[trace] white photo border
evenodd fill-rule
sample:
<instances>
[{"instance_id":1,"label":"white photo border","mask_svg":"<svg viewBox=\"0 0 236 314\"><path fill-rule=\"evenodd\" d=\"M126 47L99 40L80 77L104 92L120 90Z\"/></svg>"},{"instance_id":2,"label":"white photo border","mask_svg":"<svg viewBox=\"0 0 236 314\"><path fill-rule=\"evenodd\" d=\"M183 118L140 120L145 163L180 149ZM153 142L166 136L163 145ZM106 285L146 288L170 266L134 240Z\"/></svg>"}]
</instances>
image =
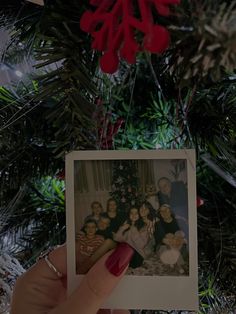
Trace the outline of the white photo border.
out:
<instances>
[{"instance_id":1,"label":"white photo border","mask_svg":"<svg viewBox=\"0 0 236 314\"><path fill-rule=\"evenodd\" d=\"M187 163L188 206L189 224L189 276L182 277L164 276L141 276L129 275L125 276L110 296L102 308L121 309L171 310L183 310L198 311L199 307L198 293L197 232L196 187L196 170L195 149L177 149L175 150L119 150L86 151L74 151L66 155L66 210L67 232L67 265L68 287L68 294L70 295L80 283L84 275L80 275L76 274L75 239L75 208L74 165L76 160L124 160L167 159L171 160L176 159L185 159Z\"/></svg>"}]
</instances>

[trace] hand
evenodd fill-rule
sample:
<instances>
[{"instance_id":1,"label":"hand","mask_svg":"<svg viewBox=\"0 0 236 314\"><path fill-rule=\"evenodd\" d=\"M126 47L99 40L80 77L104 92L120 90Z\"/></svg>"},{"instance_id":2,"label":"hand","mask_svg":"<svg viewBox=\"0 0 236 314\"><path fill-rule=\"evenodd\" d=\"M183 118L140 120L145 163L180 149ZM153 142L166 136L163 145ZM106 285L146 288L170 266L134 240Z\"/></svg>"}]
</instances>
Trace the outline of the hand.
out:
<instances>
[{"instance_id":1,"label":"hand","mask_svg":"<svg viewBox=\"0 0 236 314\"><path fill-rule=\"evenodd\" d=\"M123 276L127 268L134 251L127 244L121 243L116 249L103 256L84 277L82 282L70 297L66 298L66 247L62 246L50 253L49 258L52 264L64 275L60 279L55 272L49 268L44 259L42 259L38 262L18 279L15 286L12 299L11 314L27 314L25 313L35 314L96 314L99 309L114 288ZM110 314L111 310L102 310L98 313ZM129 313L129 311L112 312L122 314Z\"/></svg>"},{"instance_id":2,"label":"hand","mask_svg":"<svg viewBox=\"0 0 236 314\"><path fill-rule=\"evenodd\" d=\"M128 230L126 229L130 228L130 224L126 223L125 222L122 226L122 230Z\"/></svg>"},{"instance_id":3,"label":"hand","mask_svg":"<svg viewBox=\"0 0 236 314\"><path fill-rule=\"evenodd\" d=\"M148 231L150 237L153 235L155 226L155 221L154 220L152 221L148 219L147 219L146 223L147 227L147 231Z\"/></svg>"}]
</instances>

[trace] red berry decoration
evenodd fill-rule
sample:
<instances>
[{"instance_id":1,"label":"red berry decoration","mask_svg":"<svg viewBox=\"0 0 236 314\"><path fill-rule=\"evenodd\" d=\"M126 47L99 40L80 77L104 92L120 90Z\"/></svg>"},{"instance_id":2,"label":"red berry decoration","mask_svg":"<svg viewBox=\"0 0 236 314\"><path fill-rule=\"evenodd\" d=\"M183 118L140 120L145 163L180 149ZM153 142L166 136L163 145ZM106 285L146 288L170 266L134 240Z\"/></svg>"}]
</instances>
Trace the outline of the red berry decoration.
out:
<instances>
[{"instance_id":1,"label":"red berry decoration","mask_svg":"<svg viewBox=\"0 0 236 314\"><path fill-rule=\"evenodd\" d=\"M149 34L145 36L144 41L144 48L152 53L160 53L164 52L167 47L168 47L170 39L169 33L166 29L166 28L157 25L153 27Z\"/></svg>"},{"instance_id":2,"label":"red berry decoration","mask_svg":"<svg viewBox=\"0 0 236 314\"><path fill-rule=\"evenodd\" d=\"M197 207L201 207L200 206L204 205L204 200L198 196L197 197Z\"/></svg>"},{"instance_id":3,"label":"red berry decoration","mask_svg":"<svg viewBox=\"0 0 236 314\"><path fill-rule=\"evenodd\" d=\"M80 21L80 25L82 30L91 34L93 38L92 48L104 53L100 61L100 65L103 72L109 73L113 73L117 71L119 64L119 58L125 59L128 63L133 64L136 60L136 55L138 51L146 50L152 53L161 53L168 48L170 40L169 33L165 27L153 23L152 6L155 7L159 15L166 16L170 14L169 6L172 4L179 4L180 0L138 0L138 7L140 14L140 20L134 16L134 0L90 0L90 4L96 7L95 12L86 11L83 15ZM137 32L143 34L143 43L137 42L136 37Z\"/></svg>"}]
</instances>

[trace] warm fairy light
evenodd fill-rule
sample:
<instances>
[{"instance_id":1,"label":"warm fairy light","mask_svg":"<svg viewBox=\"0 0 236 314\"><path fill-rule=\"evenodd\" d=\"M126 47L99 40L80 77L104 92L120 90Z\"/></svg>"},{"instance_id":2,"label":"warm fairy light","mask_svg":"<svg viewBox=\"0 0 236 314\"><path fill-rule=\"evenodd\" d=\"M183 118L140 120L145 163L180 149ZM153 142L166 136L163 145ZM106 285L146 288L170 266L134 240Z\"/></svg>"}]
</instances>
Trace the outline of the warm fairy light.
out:
<instances>
[{"instance_id":1,"label":"warm fairy light","mask_svg":"<svg viewBox=\"0 0 236 314\"><path fill-rule=\"evenodd\" d=\"M34 3L39 5L44 6L44 0L26 0L26 1Z\"/></svg>"}]
</instances>

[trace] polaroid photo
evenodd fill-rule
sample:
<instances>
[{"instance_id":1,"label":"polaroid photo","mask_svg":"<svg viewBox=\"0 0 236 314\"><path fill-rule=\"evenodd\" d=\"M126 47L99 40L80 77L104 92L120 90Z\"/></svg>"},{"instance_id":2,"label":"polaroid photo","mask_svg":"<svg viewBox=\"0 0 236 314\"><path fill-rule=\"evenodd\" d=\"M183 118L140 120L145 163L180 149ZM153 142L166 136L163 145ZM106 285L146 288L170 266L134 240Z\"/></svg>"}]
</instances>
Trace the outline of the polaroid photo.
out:
<instances>
[{"instance_id":1,"label":"polaroid photo","mask_svg":"<svg viewBox=\"0 0 236 314\"><path fill-rule=\"evenodd\" d=\"M66 157L66 192L68 267L68 286L70 294L79 285L83 277L102 255L113 248L120 242L125 242L134 248L135 252L126 274L102 308L121 309L178 310L198 311L197 238L196 189L195 150L158 150L138 151L76 151L69 153Z\"/></svg>"}]
</instances>

